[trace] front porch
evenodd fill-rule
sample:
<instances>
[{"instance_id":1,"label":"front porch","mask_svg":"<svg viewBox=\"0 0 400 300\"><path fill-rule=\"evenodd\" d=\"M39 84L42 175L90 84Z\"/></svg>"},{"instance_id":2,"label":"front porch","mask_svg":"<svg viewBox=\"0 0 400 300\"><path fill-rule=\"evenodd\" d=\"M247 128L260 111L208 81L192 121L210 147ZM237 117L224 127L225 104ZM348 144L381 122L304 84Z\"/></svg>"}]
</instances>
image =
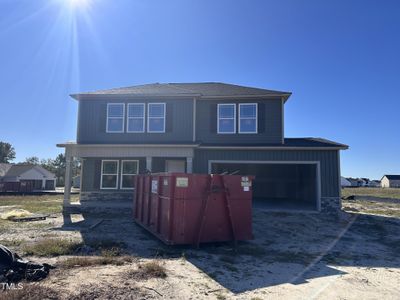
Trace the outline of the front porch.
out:
<instances>
[{"instance_id":1,"label":"front porch","mask_svg":"<svg viewBox=\"0 0 400 300\"><path fill-rule=\"evenodd\" d=\"M154 172L179 172L192 173L193 169L193 158L195 145L182 144L178 145L139 145L125 144L121 145L109 144L104 145L96 144L91 145L85 144L65 143L56 145L65 149L66 164L64 198L64 207L70 206L70 198L72 183L72 163L75 158L81 158L81 184L80 201L87 201L93 200L100 201L109 198L114 198L119 201L126 195L132 195L132 188L123 186L122 180L123 176L130 176L134 173L124 174L123 167L124 162L130 161L137 164L137 173ZM103 174L102 161L110 161L115 162L116 169L115 174ZM102 185L103 176L115 176L112 180L116 184L111 187Z\"/></svg>"}]
</instances>

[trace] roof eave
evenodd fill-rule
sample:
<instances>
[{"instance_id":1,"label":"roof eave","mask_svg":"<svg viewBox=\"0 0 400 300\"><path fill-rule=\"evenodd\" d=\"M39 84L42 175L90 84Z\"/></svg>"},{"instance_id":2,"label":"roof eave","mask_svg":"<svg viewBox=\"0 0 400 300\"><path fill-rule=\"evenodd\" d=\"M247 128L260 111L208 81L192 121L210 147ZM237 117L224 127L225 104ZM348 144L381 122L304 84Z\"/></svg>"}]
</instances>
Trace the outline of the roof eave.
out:
<instances>
[{"instance_id":1,"label":"roof eave","mask_svg":"<svg viewBox=\"0 0 400 300\"><path fill-rule=\"evenodd\" d=\"M81 93L78 94L70 94L70 97L78 101L86 99L101 98L107 98L111 97L120 98L128 97L133 98L139 98L148 97L155 98L159 97L170 98L176 98L178 97L183 98L194 97L202 99L217 99L240 98L265 98L263 99L270 98L282 98L285 103L292 93L277 93L254 95L245 94L241 95L206 95L195 93L181 94L131 94L127 93L123 94L115 94L111 93L107 94L99 94Z\"/></svg>"}]
</instances>

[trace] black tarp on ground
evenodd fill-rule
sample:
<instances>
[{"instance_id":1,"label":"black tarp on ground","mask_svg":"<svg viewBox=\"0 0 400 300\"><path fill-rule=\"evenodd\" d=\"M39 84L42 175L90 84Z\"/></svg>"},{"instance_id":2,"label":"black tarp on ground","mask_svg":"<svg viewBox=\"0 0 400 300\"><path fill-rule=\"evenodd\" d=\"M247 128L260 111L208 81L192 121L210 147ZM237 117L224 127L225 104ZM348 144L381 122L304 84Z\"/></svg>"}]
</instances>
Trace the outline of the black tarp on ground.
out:
<instances>
[{"instance_id":1,"label":"black tarp on ground","mask_svg":"<svg viewBox=\"0 0 400 300\"><path fill-rule=\"evenodd\" d=\"M38 264L34 263L24 260L17 254L13 252L5 246L0 245L0 283L14 283L18 282L22 280L33 281L39 281L47 277L49 273L49 270L54 267L47 264Z\"/></svg>"}]
</instances>

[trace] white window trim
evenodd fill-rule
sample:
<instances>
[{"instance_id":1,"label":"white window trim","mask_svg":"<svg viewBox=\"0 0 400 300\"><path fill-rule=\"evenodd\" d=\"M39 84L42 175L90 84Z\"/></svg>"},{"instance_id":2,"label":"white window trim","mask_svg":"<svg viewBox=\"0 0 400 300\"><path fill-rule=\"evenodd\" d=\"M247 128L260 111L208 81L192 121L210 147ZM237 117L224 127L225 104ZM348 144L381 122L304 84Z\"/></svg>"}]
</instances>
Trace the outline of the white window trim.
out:
<instances>
[{"instance_id":1,"label":"white window trim","mask_svg":"<svg viewBox=\"0 0 400 300\"><path fill-rule=\"evenodd\" d=\"M127 106L127 113L126 132L129 133L144 133L145 131L146 113L146 107L145 103L128 103ZM143 117L130 117L129 114L129 106L140 105L143 107ZM143 126L141 131L129 130L129 120L131 119L143 119Z\"/></svg>"},{"instance_id":2,"label":"white window trim","mask_svg":"<svg viewBox=\"0 0 400 300\"><path fill-rule=\"evenodd\" d=\"M166 129L166 103L157 103L153 102L155 103L148 103L147 112L147 132L150 133L165 133ZM162 131L150 131L150 122L149 122L151 118L161 118L159 117L150 117L150 105L155 105L153 104L163 105L164 109L164 113L163 118L164 122L163 123L164 130Z\"/></svg>"},{"instance_id":3,"label":"white window trim","mask_svg":"<svg viewBox=\"0 0 400 300\"><path fill-rule=\"evenodd\" d=\"M256 103L239 103L239 126L238 130L239 134L257 134L258 132L258 104ZM256 109L255 120L255 126L256 124L255 130L256 131L252 132L241 131L241 120L244 119L254 119L253 117L249 118L250 117L241 117L241 109L240 109L242 105L255 105Z\"/></svg>"},{"instance_id":4,"label":"white window trim","mask_svg":"<svg viewBox=\"0 0 400 300\"><path fill-rule=\"evenodd\" d=\"M102 160L101 167L101 176L100 185L100 189L112 189L110 190L118 189L119 170L119 160ZM117 172L115 174L111 174L103 173L103 166L104 162L117 162ZM116 182L116 186L114 187L103 187L103 175L110 175L117 176Z\"/></svg>"},{"instance_id":5,"label":"white window trim","mask_svg":"<svg viewBox=\"0 0 400 300\"><path fill-rule=\"evenodd\" d=\"M139 168L139 160L121 160L121 176L120 185L120 189L127 190L132 190L135 188L131 188L123 187L123 176L126 175L133 176L138 174ZM136 162L137 167L136 170L136 174L124 174L123 172L123 168L124 162Z\"/></svg>"},{"instance_id":6,"label":"white window trim","mask_svg":"<svg viewBox=\"0 0 400 300\"><path fill-rule=\"evenodd\" d=\"M124 133L125 123L125 103L107 103L106 124L106 133ZM109 131L108 129L108 125L109 119L120 119L122 118L122 130L120 131ZM123 109L123 112L122 117L111 117L108 116L109 112L109 106L112 105L122 105Z\"/></svg>"},{"instance_id":7,"label":"white window trim","mask_svg":"<svg viewBox=\"0 0 400 300\"><path fill-rule=\"evenodd\" d=\"M234 103L225 103L221 104L217 104L217 133L220 134L236 134L236 122L237 124L236 115L236 104ZM234 128L233 132L220 132L219 125L220 118L219 113L220 115L220 109L219 111L220 106L232 106L233 104L234 110L233 116L234 124ZM231 118L222 118L223 119L233 119Z\"/></svg>"}]
</instances>

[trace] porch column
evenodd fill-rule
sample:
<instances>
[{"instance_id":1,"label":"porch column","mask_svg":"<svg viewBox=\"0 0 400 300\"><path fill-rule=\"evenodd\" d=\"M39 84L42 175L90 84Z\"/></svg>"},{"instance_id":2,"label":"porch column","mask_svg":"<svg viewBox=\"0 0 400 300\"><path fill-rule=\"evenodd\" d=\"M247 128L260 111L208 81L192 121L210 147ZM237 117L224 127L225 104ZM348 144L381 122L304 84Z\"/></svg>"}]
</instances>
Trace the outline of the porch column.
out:
<instances>
[{"instance_id":1,"label":"porch column","mask_svg":"<svg viewBox=\"0 0 400 300\"><path fill-rule=\"evenodd\" d=\"M152 170L152 157L146 157L146 169L151 172Z\"/></svg>"},{"instance_id":2,"label":"porch column","mask_svg":"<svg viewBox=\"0 0 400 300\"><path fill-rule=\"evenodd\" d=\"M66 167L64 179L64 203L63 201L64 206L66 205L70 205L70 199L72 174L72 169L71 171L73 157L72 157L70 153L70 150L67 146L65 149Z\"/></svg>"},{"instance_id":3,"label":"porch column","mask_svg":"<svg viewBox=\"0 0 400 300\"><path fill-rule=\"evenodd\" d=\"M193 157L186 157L186 173L192 173L193 171Z\"/></svg>"}]
</instances>

